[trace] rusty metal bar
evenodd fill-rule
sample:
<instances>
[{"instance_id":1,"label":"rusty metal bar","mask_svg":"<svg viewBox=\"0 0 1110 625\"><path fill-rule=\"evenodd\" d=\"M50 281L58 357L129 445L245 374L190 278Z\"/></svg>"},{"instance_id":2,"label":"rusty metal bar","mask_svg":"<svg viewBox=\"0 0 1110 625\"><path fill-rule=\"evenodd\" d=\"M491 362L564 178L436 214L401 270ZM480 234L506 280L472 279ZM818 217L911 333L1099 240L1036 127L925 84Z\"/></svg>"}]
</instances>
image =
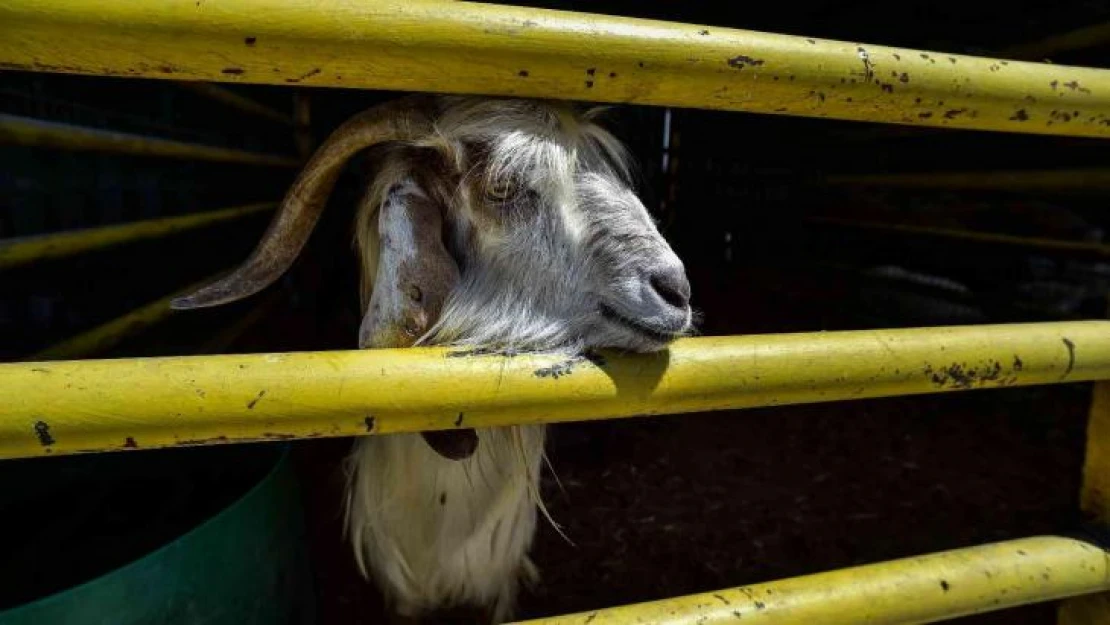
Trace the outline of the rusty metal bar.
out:
<instances>
[{"instance_id":1,"label":"rusty metal bar","mask_svg":"<svg viewBox=\"0 0 1110 625\"><path fill-rule=\"evenodd\" d=\"M745 111L911 125L1110 138L1110 71L994 59L715 27L477 3L403 2L394 0L360 3L337 0L251 0L135 2L131 0L10 0L0 6L0 67L23 70L183 80L503 95Z\"/></svg>"},{"instance_id":2,"label":"rusty metal bar","mask_svg":"<svg viewBox=\"0 0 1110 625\"><path fill-rule=\"evenodd\" d=\"M139 333L179 313L170 308L170 301L174 298L197 288L226 273L226 271L211 276L149 303L75 336L57 343L23 359L27 361L47 361L65 359L81 358L101 353L110 349L129 337Z\"/></svg>"},{"instance_id":3,"label":"rusty metal bar","mask_svg":"<svg viewBox=\"0 0 1110 625\"><path fill-rule=\"evenodd\" d=\"M45 260L61 258L118 245L144 240L169 236L194 229L245 217L276 208L277 203L267 202L164 218L146 220L118 225L68 231L15 239L0 240L0 269L6 269Z\"/></svg>"},{"instance_id":4,"label":"rusty metal bar","mask_svg":"<svg viewBox=\"0 0 1110 625\"><path fill-rule=\"evenodd\" d=\"M1098 257L1110 257L1110 245L1106 244L1022 236L902 224L860 221L829 217L809 217L806 221L814 224L840 227L891 234L922 236L1004 245L1055 252L1074 253Z\"/></svg>"},{"instance_id":5,"label":"rusty metal bar","mask_svg":"<svg viewBox=\"0 0 1110 625\"><path fill-rule=\"evenodd\" d=\"M626 417L991 388L1110 379L1110 320L1029 324L698 338L678 340L665 352L641 356L603 353L588 358L551 354L491 354L482 350L424 348L0 364L0 458L224 442L375 434Z\"/></svg>"},{"instance_id":6,"label":"rusty metal bar","mask_svg":"<svg viewBox=\"0 0 1110 625\"><path fill-rule=\"evenodd\" d=\"M206 82L199 82L179 81L179 86L201 96L220 103L245 113L259 117L278 123L286 125L293 125L294 121L291 115L273 109L252 99L234 92L226 88Z\"/></svg>"},{"instance_id":7,"label":"rusty metal bar","mask_svg":"<svg viewBox=\"0 0 1110 625\"><path fill-rule=\"evenodd\" d=\"M1110 189L1110 168L1094 167L1082 169L939 172L844 175L829 176L825 180L828 184L837 185L922 188L1028 191L1037 190L1064 190L1097 191Z\"/></svg>"},{"instance_id":8,"label":"rusty metal bar","mask_svg":"<svg viewBox=\"0 0 1110 625\"><path fill-rule=\"evenodd\" d=\"M77 126L10 115L0 114L0 143L69 150L86 150L146 156L201 160L263 166L296 167L302 163L299 159L198 144L187 143L164 139Z\"/></svg>"},{"instance_id":9,"label":"rusty metal bar","mask_svg":"<svg viewBox=\"0 0 1110 625\"><path fill-rule=\"evenodd\" d=\"M743 623L767 625L914 625L1110 590L1110 553L1091 543L1063 537L1045 536L1001 542L695 595L524 622L517 625L717 625Z\"/></svg>"},{"instance_id":10,"label":"rusty metal bar","mask_svg":"<svg viewBox=\"0 0 1110 625\"><path fill-rule=\"evenodd\" d=\"M1110 44L1110 22L1083 27L1037 41L1013 46L1000 53L1003 57L1016 59L1041 60L1060 53L1068 52Z\"/></svg>"}]
</instances>

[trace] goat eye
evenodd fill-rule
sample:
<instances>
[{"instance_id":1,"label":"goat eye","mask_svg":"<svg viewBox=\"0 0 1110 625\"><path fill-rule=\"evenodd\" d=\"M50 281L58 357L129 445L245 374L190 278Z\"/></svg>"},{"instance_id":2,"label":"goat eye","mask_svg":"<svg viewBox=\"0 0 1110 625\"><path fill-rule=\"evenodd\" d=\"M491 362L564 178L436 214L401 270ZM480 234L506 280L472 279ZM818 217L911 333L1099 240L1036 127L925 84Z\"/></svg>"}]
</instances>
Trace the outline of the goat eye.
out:
<instances>
[{"instance_id":1,"label":"goat eye","mask_svg":"<svg viewBox=\"0 0 1110 625\"><path fill-rule=\"evenodd\" d=\"M485 197L489 201L495 203L503 203L511 199L514 195L512 185L505 183L498 183L486 189Z\"/></svg>"}]
</instances>

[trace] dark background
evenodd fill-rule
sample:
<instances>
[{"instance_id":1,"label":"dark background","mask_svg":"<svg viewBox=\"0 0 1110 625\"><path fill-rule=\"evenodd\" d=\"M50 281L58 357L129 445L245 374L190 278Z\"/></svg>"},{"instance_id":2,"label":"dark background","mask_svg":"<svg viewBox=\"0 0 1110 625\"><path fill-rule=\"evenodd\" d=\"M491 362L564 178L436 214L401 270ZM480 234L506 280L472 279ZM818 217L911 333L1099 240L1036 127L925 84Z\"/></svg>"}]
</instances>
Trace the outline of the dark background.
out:
<instances>
[{"instance_id":1,"label":"dark background","mask_svg":"<svg viewBox=\"0 0 1110 625\"><path fill-rule=\"evenodd\" d=\"M550 509L574 545L542 525L534 552L545 582L522 600L523 617L549 615L698 592L1013 537L1070 530L1077 524L1087 385L1071 385L558 426L549 449L563 487L545 483ZM634 149L641 166L641 195L688 266L704 334L739 334L1104 317L1110 267L1096 257L815 225L809 217L831 216L1103 243L1109 218L1099 193L1089 189L1028 193L833 188L821 182L830 173L1049 168L1105 165L1105 144L1093 140L901 128L868 124L672 109L672 169L662 171L664 108L622 106L611 116L613 129ZM194 212L281 197L294 170L0 146L0 239ZM559 2L526 4L962 53L1005 56L1008 47L1110 19L1110 2L969 2L808 0L785 3ZM259 218L0 273L0 359L15 359L96 325L244 259L268 220ZM292 128L241 114L172 83L4 72L0 74L0 113L286 155L295 155ZM349 220L361 180L352 173L343 179L306 253L280 285L265 316L219 351L257 352L354 348L359 314ZM305 484L322 623L372 622L380 604L371 588L359 580L340 534L339 463L349 440L296 443ZM115 348L108 356L204 353L209 339L255 307L262 297L223 308L179 315ZM310 89L313 136L318 140L350 114L396 94ZM968 623L1052 623L1055 606L1049 604L969 619ZM292 111L293 88L228 86L278 110ZM1106 46L1054 57L1052 62L1106 67ZM908 279L890 268L929 277Z\"/></svg>"}]
</instances>

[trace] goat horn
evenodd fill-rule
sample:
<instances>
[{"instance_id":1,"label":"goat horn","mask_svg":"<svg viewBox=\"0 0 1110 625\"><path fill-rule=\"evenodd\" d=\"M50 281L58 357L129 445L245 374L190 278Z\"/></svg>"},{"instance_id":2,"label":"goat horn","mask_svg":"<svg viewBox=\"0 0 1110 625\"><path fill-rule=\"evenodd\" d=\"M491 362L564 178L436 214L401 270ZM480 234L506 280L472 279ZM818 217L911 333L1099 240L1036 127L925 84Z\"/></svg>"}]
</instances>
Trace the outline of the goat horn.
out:
<instances>
[{"instance_id":1,"label":"goat horn","mask_svg":"<svg viewBox=\"0 0 1110 625\"><path fill-rule=\"evenodd\" d=\"M239 300L259 292L277 280L292 264L307 241L346 162L359 151L383 142L413 140L431 131L431 101L421 96L411 96L376 106L353 117L336 129L317 150L297 178L267 230L249 258L229 275L190 294L172 300L171 307L180 310L215 306Z\"/></svg>"}]
</instances>

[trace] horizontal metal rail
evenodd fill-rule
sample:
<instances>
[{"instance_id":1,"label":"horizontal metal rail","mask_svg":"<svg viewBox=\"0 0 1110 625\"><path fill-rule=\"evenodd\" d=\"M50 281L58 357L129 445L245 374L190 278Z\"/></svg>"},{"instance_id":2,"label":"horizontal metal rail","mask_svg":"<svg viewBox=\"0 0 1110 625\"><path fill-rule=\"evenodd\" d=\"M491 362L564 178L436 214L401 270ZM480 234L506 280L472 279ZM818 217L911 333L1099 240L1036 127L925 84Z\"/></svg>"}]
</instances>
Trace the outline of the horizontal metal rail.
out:
<instances>
[{"instance_id":1,"label":"horizontal metal rail","mask_svg":"<svg viewBox=\"0 0 1110 625\"><path fill-rule=\"evenodd\" d=\"M252 99L220 86L204 82L194 82L180 81L178 85L189 91L247 114L263 118L278 123L286 125L294 125L294 120L291 114L280 112Z\"/></svg>"},{"instance_id":2,"label":"horizontal metal rail","mask_svg":"<svg viewBox=\"0 0 1110 625\"><path fill-rule=\"evenodd\" d=\"M132 448L420 431L611 418L965 390L1110 379L1110 321L1074 322L680 339L667 351L650 355L601 354L583 359L550 354L499 355L464 349L424 348L0 364L0 458Z\"/></svg>"},{"instance_id":3,"label":"horizontal metal rail","mask_svg":"<svg viewBox=\"0 0 1110 625\"><path fill-rule=\"evenodd\" d=\"M704 625L745 623L784 625L914 625L1110 590L1110 553L1093 544L1064 537L1044 536L1001 542L707 593L565 616L527 621L527 625Z\"/></svg>"},{"instance_id":4,"label":"horizontal metal rail","mask_svg":"<svg viewBox=\"0 0 1110 625\"><path fill-rule=\"evenodd\" d=\"M1084 27L1029 43L1016 45L1003 51L1002 55L1008 58L1036 60L1045 59L1057 54L1086 49L1104 45L1110 44L1110 22Z\"/></svg>"},{"instance_id":5,"label":"horizontal metal rail","mask_svg":"<svg viewBox=\"0 0 1110 625\"><path fill-rule=\"evenodd\" d=\"M211 338L201 343L193 353L200 354L215 354L223 352L258 322L271 313L282 300L282 294L279 290L271 293L259 302L252 308L231 324L215 333Z\"/></svg>"},{"instance_id":6,"label":"horizontal metal rail","mask_svg":"<svg viewBox=\"0 0 1110 625\"><path fill-rule=\"evenodd\" d=\"M234 163L263 166L296 167L302 163L294 158L144 136L78 126L4 114L0 114L0 144L11 144L69 150L84 150L136 155Z\"/></svg>"},{"instance_id":7,"label":"horizontal metal rail","mask_svg":"<svg viewBox=\"0 0 1110 625\"><path fill-rule=\"evenodd\" d=\"M68 231L15 239L0 240L0 270L46 260L61 258L142 240L164 237L199 228L256 214L276 208L276 203L268 202L195 213L186 215L140 221L118 225Z\"/></svg>"},{"instance_id":8,"label":"horizontal metal rail","mask_svg":"<svg viewBox=\"0 0 1110 625\"><path fill-rule=\"evenodd\" d=\"M1110 168L1096 167L1084 169L984 171L954 172L933 172L845 175L830 176L825 179L828 184L892 187L1022 191L1045 190L1104 191L1110 189Z\"/></svg>"},{"instance_id":9,"label":"horizontal metal rail","mask_svg":"<svg viewBox=\"0 0 1110 625\"><path fill-rule=\"evenodd\" d=\"M171 309L170 302L173 298L192 291L225 274L225 270L142 306L80 334L50 346L22 360L42 361L71 358L80 358L101 353L117 345L125 339L149 328L180 312Z\"/></svg>"},{"instance_id":10,"label":"horizontal metal rail","mask_svg":"<svg viewBox=\"0 0 1110 625\"><path fill-rule=\"evenodd\" d=\"M1002 245L1053 252L1071 253L1097 257L1110 257L1110 245L1106 244L1012 235L903 224L859 221L838 218L822 217L811 217L806 220L810 223L892 234L900 234L914 236L924 236Z\"/></svg>"},{"instance_id":11,"label":"horizontal metal rail","mask_svg":"<svg viewBox=\"0 0 1110 625\"><path fill-rule=\"evenodd\" d=\"M339 0L248 0L135 2L131 0L9 0L0 6L0 67L23 70L167 79L520 96L745 111L915 125L1110 138L1110 71L994 59L715 27L477 3L404 2L396 0L358 3Z\"/></svg>"}]
</instances>

